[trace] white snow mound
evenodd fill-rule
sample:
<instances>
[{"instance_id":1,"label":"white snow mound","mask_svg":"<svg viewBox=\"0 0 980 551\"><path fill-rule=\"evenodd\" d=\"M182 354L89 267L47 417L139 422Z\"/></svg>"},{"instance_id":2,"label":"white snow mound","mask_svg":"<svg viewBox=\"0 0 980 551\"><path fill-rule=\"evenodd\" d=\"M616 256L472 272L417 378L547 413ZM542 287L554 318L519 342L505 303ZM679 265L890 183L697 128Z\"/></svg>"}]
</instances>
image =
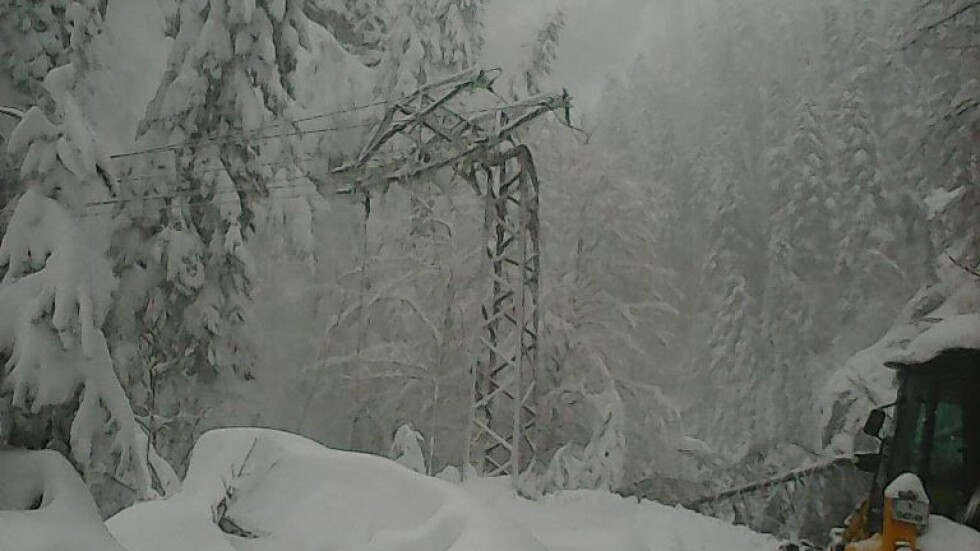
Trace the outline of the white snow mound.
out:
<instances>
[{"instance_id":1,"label":"white snow mound","mask_svg":"<svg viewBox=\"0 0 980 551\"><path fill-rule=\"evenodd\" d=\"M130 551L307 551L328 549L342 551L544 551L543 545L521 526L500 515L453 484L421 475L384 458L329 449L302 437L269 429L219 429L203 435L195 446L183 489L169 499L140 504L119 513L107 522L109 530Z\"/></svg>"},{"instance_id":2,"label":"white snow mound","mask_svg":"<svg viewBox=\"0 0 980 551\"><path fill-rule=\"evenodd\" d=\"M89 491L68 461L57 452L48 451L0 450L0 551L124 551L112 538L103 523Z\"/></svg>"},{"instance_id":3,"label":"white snow mound","mask_svg":"<svg viewBox=\"0 0 980 551\"><path fill-rule=\"evenodd\" d=\"M705 516L685 509L594 490L570 490L547 496L539 501L530 501L517 496L506 479L476 479L464 483L464 488L523 525L551 551L756 551L775 550L780 544L774 537L754 532L748 528Z\"/></svg>"},{"instance_id":4,"label":"white snow mound","mask_svg":"<svg viewBox=\"0 0 980 551\"><path fill-rule=\"evenodd\" d=\"M925 531L918 539L918 547L926 551L971 551L980 549L980 532L941 516L931 515L928 526Z\"/></svg>"}]
</instances>

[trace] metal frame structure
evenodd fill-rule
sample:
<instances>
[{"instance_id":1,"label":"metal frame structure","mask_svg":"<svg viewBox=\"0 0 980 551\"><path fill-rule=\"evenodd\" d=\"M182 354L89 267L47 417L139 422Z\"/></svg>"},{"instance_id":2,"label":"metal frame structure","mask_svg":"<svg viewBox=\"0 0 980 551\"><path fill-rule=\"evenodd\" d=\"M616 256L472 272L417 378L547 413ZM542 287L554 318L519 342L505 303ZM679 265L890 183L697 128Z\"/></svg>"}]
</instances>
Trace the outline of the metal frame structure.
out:
<instances>
[{"instance_id":1,"label":"metal frame structure","mask_svg":"<svg viewBox=\"0 0 980 551\"><path fill-rule=\"evenodd\" d=\"M482 309L483 322L482 351L472 368L473 388L465 461L486 476L511 475L516 486L521 472L534 461L535 402L540 356L540 291L539 184L530 149L519 143L516 132L531 121L547 113L571 108L567 92L544 94L513 103L495 103L492 107L464 113L453 109L450 102L462 94L492 90L493 73L474 68L427 85L388 106L357 158L331 172L347 178L351 184L344 192L363 194L382 193L391 185L407 184L444 169L452 169L457 179L466 182L485 198L486 253L490 283Z\"/></svg>"},{"instance_id":2,"label":"metal frame structure","mask_svg":"<svg viewBox=\"0 0 980 551\"><path fill-rule=\"evenodd\" d=\"M518 145L499 157L485 176L486 202L485 227L488 233L486 253L491 265L491 292L482 309L484 332L482 339L486 354L477 364L474 385L469 450L477 449L477 468L488 477L508 473L515 477L533 460L535 452L534 441L536 376L540 373L540 302L539 185L530 151L525 145Z\"/></svg>"}]
</instances>

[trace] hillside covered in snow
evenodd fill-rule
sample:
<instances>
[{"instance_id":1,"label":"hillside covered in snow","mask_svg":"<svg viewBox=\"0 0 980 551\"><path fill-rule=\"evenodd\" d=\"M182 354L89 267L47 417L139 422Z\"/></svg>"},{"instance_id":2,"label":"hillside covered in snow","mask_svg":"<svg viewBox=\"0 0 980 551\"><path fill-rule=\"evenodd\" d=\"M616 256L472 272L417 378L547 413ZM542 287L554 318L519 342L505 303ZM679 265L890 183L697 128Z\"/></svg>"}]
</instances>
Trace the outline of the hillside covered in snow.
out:
<instances>
[{"instance_id":1,"label":"hillside covered in snow","mask_svg":"<svg viewBox=\"0 0 980 551\"><path fill-rule=\"evenodd\" d=\"M632 550L761 549L792 538L824 541L873 487L852 459L869 411L898 412L896 365L928 363L950 350L980 350L980 98L976 1L722 0L41 0L0 3L0 478L0 549L38 544L55 522L78 532L78 543L108 541L102 520L127 551L334 549L407 550ZM951 448L968 503L976 485L966 444ZM969 435L972 401L951 399L963 414L946 432ZM875 452L893 444L882 432Z\"/></svg>"}]
</instances>

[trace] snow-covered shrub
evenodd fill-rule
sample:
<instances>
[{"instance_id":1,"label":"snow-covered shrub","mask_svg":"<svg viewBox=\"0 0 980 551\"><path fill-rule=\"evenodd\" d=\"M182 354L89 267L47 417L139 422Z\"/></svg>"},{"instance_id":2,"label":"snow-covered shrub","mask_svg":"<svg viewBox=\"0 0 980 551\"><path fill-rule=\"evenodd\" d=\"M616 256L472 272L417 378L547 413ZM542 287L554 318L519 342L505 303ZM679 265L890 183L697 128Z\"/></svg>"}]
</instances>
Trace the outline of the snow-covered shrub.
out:
<instances>
[{"instance_id":1,"label":"snow-covered shrub","mask_svg":"<svg viewBox=\"0 0 980 551\"><path fill-rule=\"evenodd\" d=\"M623 403L614 385L610 383L603 391L596 393L583 393L584 399L594 408L595 420L591 436L586 446L573 442L564 444L554 454L542 479L543 487L546 492L567 489L601 489L609 491L618 490L623 482L626 449L625 428L625 417Z\"/></svg>"},{"instance_id":2,"label":"snow-covered shrub","mask_svg":"<svg viewBox=\"0 0 980 551\"><path fill-rule=\"evenodd\" d=\"M101 150L72 93L77 79L76 65L69 64L50 72L44 82L54 106L50 113L36 107L28 111L9 141L10 151L25 153L20 176L29 186L17 206L0 248L0 267L5 270L0 287L0 350L11 352L3 376L3 395L14 409L37 414L45 407L75 404L67 441L72 457L88 471L122 472L143 495L150 491L150 476L139 440L139 430L125 392L119 382L102 328L116 283L108 256L110 221L90 205L108 199L116 193L116 181L109 160Z\"/></svg>"},{"instance_id":3,"label":"snow-covered shrub","mask_svg":"<svg viewBox=\"0 0 980 551\"><path fill-rule=\"evenodd\" d=\"M422 449L422 444L424 441L422 434L413 428L410 423L401 426L396 432L389 453L389 457L398 463L416 472L424 474L428 473Z\"/></svg>"},{"instance_id":4,"label":"snow-covered shrub","mask_svg":"<svg viewBox=\"0 0 980 551\"><path fill-rule=\"evenodd\" d=\"M436 478L449 482L456 483L461 483L463 479L463 475L459 469L452 465L448 465L443 470L436 474Z\"/></svg>"}]
</instances>

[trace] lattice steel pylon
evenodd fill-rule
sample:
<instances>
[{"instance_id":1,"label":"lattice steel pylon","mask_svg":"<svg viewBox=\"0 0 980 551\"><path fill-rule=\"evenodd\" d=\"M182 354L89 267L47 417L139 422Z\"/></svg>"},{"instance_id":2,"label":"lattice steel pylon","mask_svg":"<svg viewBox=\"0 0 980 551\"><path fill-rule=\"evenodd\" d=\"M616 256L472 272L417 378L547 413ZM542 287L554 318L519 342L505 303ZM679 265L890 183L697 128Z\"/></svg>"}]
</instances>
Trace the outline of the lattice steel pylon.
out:
<instances>
[{"instance_id":1,"label":"lattice steel pylon","mask_svg":"<svg viewBox=\"0 0 980 551\"><path fill-rule=\"evenodd\" d=\"M510 103L495 102L491 107L466 112L452 108L450 103L461 94L492 90L493 73L472 69L423 87L408 96L390 104L356 159L331 172L346 176L351 184L345 191L369 196L393 185L404 185L433 172L451 168L460 181L466 181L485 198L486 257L490 283L482 309L483 320L482 351L472 364L473 388L465 460L485 476L511 475L516 486L520 473L534 461L535 404L541 345L539 207L539 183L530 149L519 142L515 133L527 123L549 112L563 110L567 117L570 101L567 91L545 94Z\"/></svg>"},{"instance_id":2,"label":"lattice steel pylon","mask_svg":"<svg viewBox=\"0 0 980 551\"><path fill-rule=\"evenodd\" d=\"M516 486L520 474L533 459L535 450L533 434L536 414L534 406L540 355L540 253L539 230L539 184L530 151L525 145L518 145L495 157L485 174L487 247L486 252L491 267L491 289L482 310L484 329L482 340L485 355L475 363L474 390L466 461L472 461L475 450L477 470L488 476L512 474Z\"/></svg>"}]
</instances>

